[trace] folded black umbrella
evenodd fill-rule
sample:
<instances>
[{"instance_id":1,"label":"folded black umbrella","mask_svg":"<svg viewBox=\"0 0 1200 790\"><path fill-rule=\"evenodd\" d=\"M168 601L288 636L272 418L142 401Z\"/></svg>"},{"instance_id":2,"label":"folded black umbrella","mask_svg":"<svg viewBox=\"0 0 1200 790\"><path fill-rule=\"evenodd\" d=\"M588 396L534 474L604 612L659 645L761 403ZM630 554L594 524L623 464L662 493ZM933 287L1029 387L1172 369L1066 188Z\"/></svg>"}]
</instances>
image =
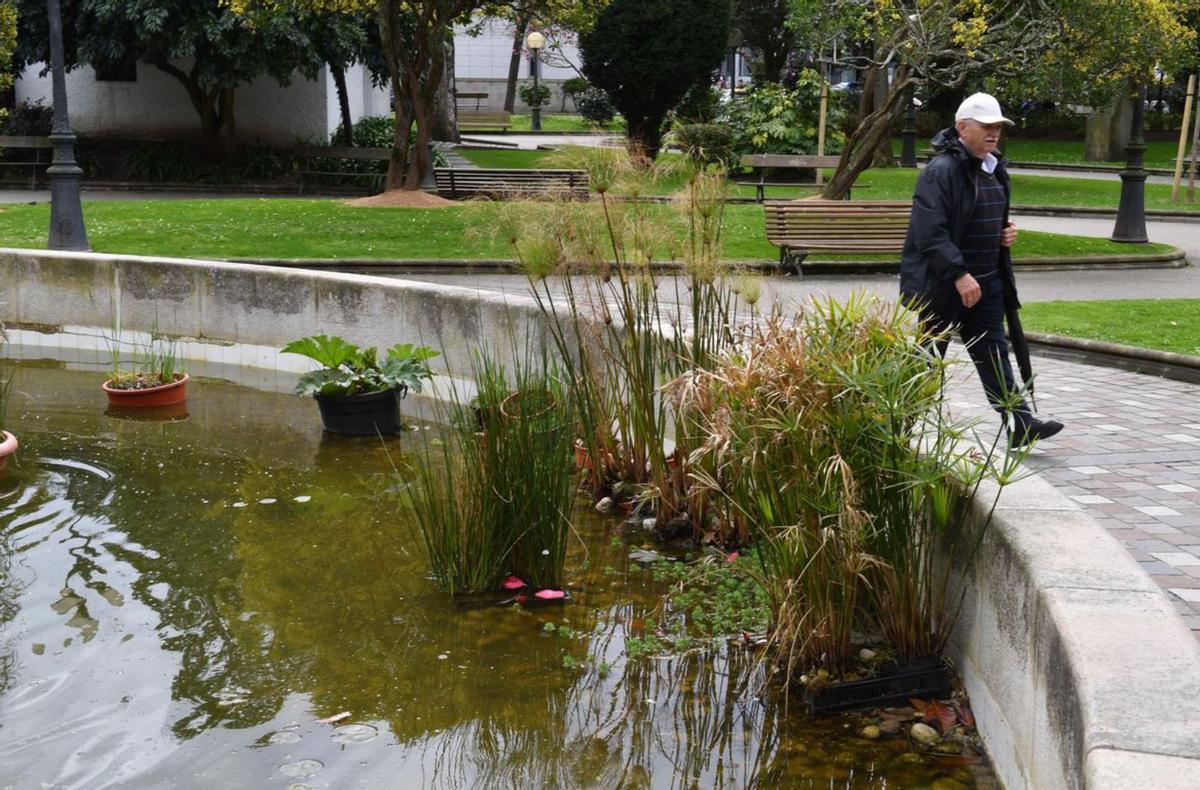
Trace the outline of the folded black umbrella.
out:
<instances>
[{"instance_id":1,"label":"folded black umbrella","mask_svg":"<svg viewBox=\"0 0 1200 790\"><path fill-rule=\"evenodd\" d=\"M1036 402L1034 398L1034 378L1028 345L1019 316L1019 308L1015 299L1006 299L1005 312L1009 337L1014 354L1016 358L1023 382L1028 393L1032 409L1036 411Z\"/></svg>"}]
</instances>

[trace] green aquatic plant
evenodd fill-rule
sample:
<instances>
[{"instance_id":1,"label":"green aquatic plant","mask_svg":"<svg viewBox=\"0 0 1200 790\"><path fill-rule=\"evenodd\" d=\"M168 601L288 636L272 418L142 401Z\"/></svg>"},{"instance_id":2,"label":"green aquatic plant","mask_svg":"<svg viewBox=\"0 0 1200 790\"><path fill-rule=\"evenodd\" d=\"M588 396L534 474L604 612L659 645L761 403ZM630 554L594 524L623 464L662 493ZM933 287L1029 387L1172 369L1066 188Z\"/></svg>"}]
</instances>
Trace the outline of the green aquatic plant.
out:
<instances>
[{"instance_id":1,"label":"green aquatic plant","mask_svg":"<svg viewBox=\"0 0 1200 790\"><path fill-rule=\"evenodd\" d=\"M721 502L721 518L745 532L755 547L760 581L770 602L770 649L790 678L794 670L817 665L840 668L853 657L857 632L884 641L902 658L939 655L958 614L945 555L961 557L973 492L983 476L1002 477L989 460L996 443L982 452L968 439L969 425L952 422L944 410L942 389L948 362L932 351L932 340L903 308L858 295L845 302L814 302L796 321L774 316L761 325L749 327L711 373L701 373L675 394L706 438L692 475Z\"/></svg>"},{"instance_id":2,"label":"green aquatic plant","mask_svg":"<svg viewBox=\"0 0 1200 790\"><path fill-rule=\"evenodd\" d=\"M380 360L376 347L363 349L337 336L316 335L293 341L283 348L281 352L304 356L320 364L322 368L302 375L296 387L296 393L300 395L337 395L342 396L398 389L402 395L410 391L421 392L423 382L433 377L427 361L439 354L429 347L406 343L394 345Z\"/></svg>"},{"instance_id":3,"label":"green aquatic plant","mask_svg":"<svg viewBox=\"0 0 1200 790\"><path fill-rule=\"evenodd\" d=\"M169 384L184 377L185 367L179 355L177 340L162 334L155 328L144 343L120 341L120 328L114 328L111 338L107 338L111 362L110 369L106 383L110 388L124 390L138 390ZM132 347L131 357L122 357L122 346Z\"/></svg>"},{"instance_id":4,"label":"green aquatic plant","mask_svg":"<svg viewBox=\"0 0 1200 790\"><path fill-rule=\"evenodd\" d=\"M569 516L575 488L573 412L554 365L530 344L510 372L485 350L478 354L472 370L477 394L470 402L452 401L447 407L446 421L451 427L437 452L428 440L422 452L424 462L404 491L413 516L412 523L440 588L452 594L497 590L505 573L516 577L517 583L539 588L560 588L571 526Z\"/></svg>"}]
</instances>

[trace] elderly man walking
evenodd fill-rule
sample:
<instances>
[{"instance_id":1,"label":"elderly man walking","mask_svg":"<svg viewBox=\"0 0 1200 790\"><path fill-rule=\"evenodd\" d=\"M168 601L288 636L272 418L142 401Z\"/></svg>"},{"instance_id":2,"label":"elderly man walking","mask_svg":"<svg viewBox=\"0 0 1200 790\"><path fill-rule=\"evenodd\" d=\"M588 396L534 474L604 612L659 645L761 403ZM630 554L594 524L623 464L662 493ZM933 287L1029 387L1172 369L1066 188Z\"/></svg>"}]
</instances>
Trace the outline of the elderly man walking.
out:
<instances>
[{"instance_id":1,"label":"elderly man walking","mask_svg":"<svg viewBox=\"0 0 1200 790\"><path fill-rule=\"evenodd\" d=\"M1010 186L1003 156L996 153L1002 126L1013 123L1003 116L998 101L989 94L975 93L957 108L955 125L938 133L932 140L936 153L918 179L901 264L901 297L905 303L919 310L928 327L939 333L957 327L973 361L989 401L1006 422L1010 446L1017 447L1057 434L1064 426L1058 421L1037 419L1017 393L1004 330L1005 302L1018 305L1010 249L1017 237L1016 225L1009 221ZM938 350L944 355L948 341L943 340Z\"/></svg>"}]
</instances>

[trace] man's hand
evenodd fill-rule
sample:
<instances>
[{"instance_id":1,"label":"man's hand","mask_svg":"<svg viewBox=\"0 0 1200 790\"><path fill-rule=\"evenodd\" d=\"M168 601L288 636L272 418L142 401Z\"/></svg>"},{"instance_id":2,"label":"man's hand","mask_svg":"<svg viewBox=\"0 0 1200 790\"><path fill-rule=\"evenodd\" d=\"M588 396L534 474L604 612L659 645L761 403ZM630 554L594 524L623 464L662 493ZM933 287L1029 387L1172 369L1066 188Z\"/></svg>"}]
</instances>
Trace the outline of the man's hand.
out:
<instances>
[{"instance_id":1,"label":"man's hand","mask_svg":"<svg viewBox=\"0 0 1200 790\"><path fill-rule=\"evenodd\" d=\"M1003 247L1011 247L1017 239L1017 227L1015 222L1009 221L1007 226L1001 232L1000 242Z\"/></svg>"},{"instance_id":2,"label":"man's hand","mask_svg":"<svg viewBox=\"0 0 1200 790\"><path fill-rule=\"evenodd\" d=\"M964 274L955 281L955 286L961 298L963 305L967 308L972 308L981 299L981 289L977 281L969 274Z\"/></svg>"}]
</instances>

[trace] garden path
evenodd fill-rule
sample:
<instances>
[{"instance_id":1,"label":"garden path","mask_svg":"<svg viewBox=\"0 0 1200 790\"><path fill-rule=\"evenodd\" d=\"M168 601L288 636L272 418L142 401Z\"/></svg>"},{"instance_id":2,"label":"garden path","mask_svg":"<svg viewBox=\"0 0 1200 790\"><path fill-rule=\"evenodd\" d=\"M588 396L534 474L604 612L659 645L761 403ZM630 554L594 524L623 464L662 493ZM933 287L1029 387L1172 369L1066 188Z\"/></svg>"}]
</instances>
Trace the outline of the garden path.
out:
<instances>
[{"instance_id":1,"label":"garden path","mask_svg":"<svg viewBox=\"0 0 1200 790\"><path fill-rule=\"evenodd\" d=\"M1163 590L1194 635L1200 640L1200 385L1064 360L1035 357L1038 406L1043 413L1063 421L1067 426L1059 436L1039 443L1027 463L1107 529ZM973 376L956 376L950 392L951 406L973 414L988 413L983 393Z\"/></svg>"}]
</instances>

